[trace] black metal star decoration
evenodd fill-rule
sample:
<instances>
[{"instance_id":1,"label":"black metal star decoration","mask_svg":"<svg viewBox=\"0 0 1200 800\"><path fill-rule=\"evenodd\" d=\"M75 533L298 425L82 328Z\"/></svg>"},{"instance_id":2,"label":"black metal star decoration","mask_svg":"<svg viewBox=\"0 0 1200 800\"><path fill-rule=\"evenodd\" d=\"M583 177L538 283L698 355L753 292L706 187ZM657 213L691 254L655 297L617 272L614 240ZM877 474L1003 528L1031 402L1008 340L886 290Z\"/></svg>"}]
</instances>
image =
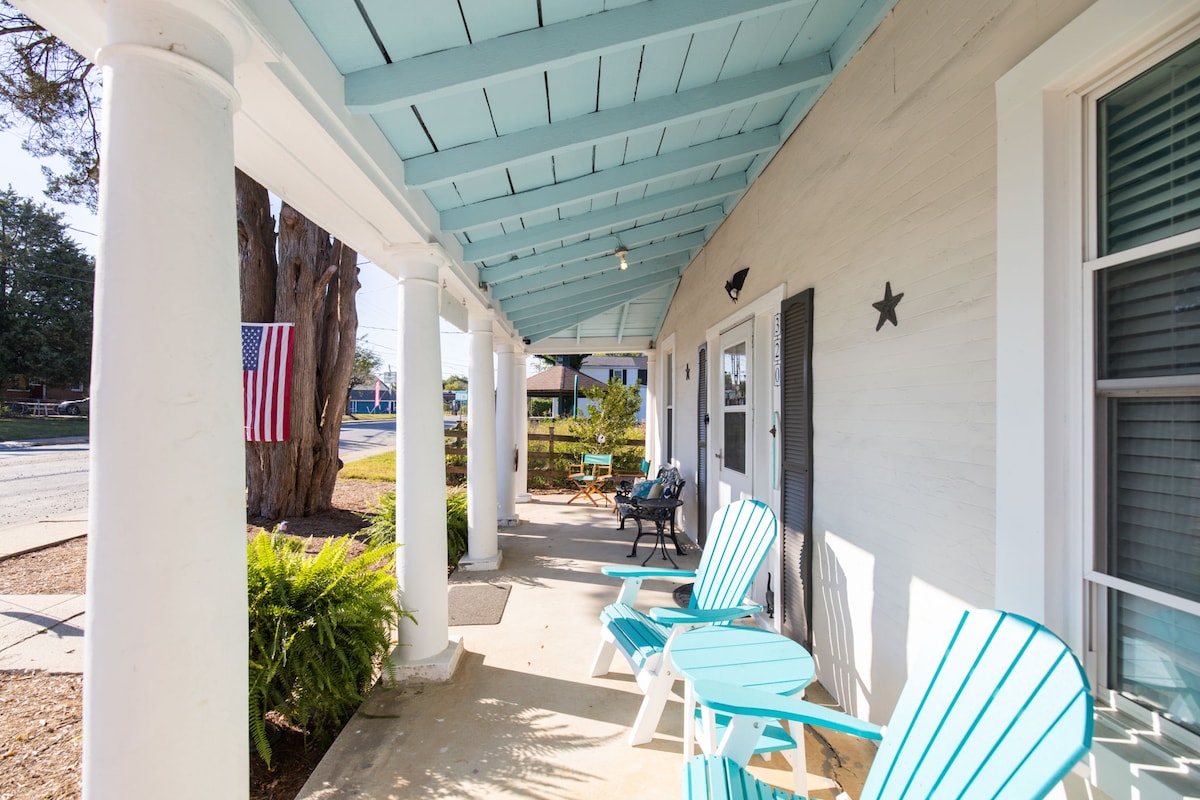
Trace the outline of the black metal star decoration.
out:
<instances>
[{"instance_id":1,"label":"black metal star decoration","mask_svg":"<svg viewBox=\"0 0 1200 800\"><path fill-rule=\"evenodd\" d=\"M884 298L880 301L873 303L873 307L881 313L876 327L876 331L880 330L886 321L890 321L893 325L898 327L898 323L895 309L905 294L902 292L893 296L889 280L886 284Z\"/></svg>"}]
</instances>

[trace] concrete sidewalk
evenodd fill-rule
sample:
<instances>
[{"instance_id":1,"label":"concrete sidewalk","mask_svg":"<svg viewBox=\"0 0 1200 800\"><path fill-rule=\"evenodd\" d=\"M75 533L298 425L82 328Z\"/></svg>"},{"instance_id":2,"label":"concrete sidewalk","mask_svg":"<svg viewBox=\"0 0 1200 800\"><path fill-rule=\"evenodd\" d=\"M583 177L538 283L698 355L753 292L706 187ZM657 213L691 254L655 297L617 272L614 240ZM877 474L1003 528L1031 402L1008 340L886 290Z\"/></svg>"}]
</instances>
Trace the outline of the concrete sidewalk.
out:
<instances>
[{"instance_id":1,"label":"concrete sidewalk","mask_svg":"<svg viewBox=\"0 0 1200 800\"><path fill-rule=\"evenodd\" d=\"M84 595L0 595L0 670L41 670L53 673L83 673ZM41 521L0 529L0 561L13 556L42 549L87 534L86 510Z\"/></svg>"}]
</instances>

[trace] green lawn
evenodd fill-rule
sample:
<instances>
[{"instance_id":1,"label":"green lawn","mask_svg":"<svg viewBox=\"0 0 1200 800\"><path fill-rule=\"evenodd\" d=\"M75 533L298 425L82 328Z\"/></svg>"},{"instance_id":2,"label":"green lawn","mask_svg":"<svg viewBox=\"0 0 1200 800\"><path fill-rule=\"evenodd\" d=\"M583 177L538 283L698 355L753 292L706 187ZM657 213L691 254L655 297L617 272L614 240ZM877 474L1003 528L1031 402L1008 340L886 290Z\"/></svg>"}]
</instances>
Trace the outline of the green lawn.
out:
<instances>
[{"instance_id":1,"label":"green lawn","mask_svg":"<svg viewBox=\"0 0 1200 800\"><path fill-rule=\"evenodd\" d=\"M89 422L87 418L5 417L0 419L0 441L23 441L58 437L87 436L89 432Z\"/></svg>"},{"instance_id":2,"label":"green lawn","mask_svg":"<svg viewBox=\"0 0 1200 800\"><path fill-rule=\"evenodd\" d=\"M339 478L375 481L396 481L396 451L391 451L351 462L346 464L339 472Z\"/></svg>"}]
</instances>

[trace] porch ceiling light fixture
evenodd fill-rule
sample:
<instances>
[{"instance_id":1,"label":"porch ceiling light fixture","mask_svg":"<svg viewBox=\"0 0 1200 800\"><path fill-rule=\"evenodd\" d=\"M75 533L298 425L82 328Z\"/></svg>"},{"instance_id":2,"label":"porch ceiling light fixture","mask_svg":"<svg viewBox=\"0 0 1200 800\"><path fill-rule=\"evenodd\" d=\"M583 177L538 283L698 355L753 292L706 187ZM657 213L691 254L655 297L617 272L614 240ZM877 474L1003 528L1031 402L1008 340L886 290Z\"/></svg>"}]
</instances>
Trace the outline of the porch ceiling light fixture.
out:
<instances>
[{"instance_id":1,"label":"porch ceiling light fixture","mask_svg":"<svg viewBox=\"0 0 1200 800\"><path fill-rule=\"evenodd\" d=\"M725 290L729 295L734 304L738 303L739 296L750 268L743 268L734 274L730 280L725 283Z\"/></svg>"},{"instance_id":2,"label":"porch ceiling light fixture","mask_svg":"<svg viewBox=\"0 0 1200 800\"><path fill-rule=\"evenodd\" d=\"M619 260L619 269L623 271L628 269L628 263L626 257L628 255L628 251L624 246L616 248L615 254Z\"/></svg>"}]
</instances>

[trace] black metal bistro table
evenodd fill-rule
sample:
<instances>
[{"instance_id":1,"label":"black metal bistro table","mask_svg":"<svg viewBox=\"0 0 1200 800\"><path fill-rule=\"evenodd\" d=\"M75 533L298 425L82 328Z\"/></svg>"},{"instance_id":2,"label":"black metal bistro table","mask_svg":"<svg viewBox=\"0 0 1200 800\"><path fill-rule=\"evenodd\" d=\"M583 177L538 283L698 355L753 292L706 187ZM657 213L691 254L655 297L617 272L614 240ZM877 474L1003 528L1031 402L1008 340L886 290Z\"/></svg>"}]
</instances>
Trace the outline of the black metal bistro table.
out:
<instances>
[{"instance_id":1,"label":"black metal bistro table","mask_svg":"<svg viewBox=\"0 0 1200 800\"><path fill-rule=\"evenodd\" d=\"M680 555L686 554L684 548L680 545L673 527L674 510L683 504L679 496L671 498L638 499L635 512L628 515L637 522L638 530L631 552L627 557L635 557L638 542L643 535L655 535L655 543L650 552L642 563L643 567L649 561L656 549L661 549L663 559L669 560L674 567L678 568L678 564L670 556L667 550L667 541L668 535L675 546ZM642 520L653 522L655 526L655 532L644 532L642 528ZM668 523L672 524L671 532L668 534L666 528Z\"/></svg>"}]
</instances>

